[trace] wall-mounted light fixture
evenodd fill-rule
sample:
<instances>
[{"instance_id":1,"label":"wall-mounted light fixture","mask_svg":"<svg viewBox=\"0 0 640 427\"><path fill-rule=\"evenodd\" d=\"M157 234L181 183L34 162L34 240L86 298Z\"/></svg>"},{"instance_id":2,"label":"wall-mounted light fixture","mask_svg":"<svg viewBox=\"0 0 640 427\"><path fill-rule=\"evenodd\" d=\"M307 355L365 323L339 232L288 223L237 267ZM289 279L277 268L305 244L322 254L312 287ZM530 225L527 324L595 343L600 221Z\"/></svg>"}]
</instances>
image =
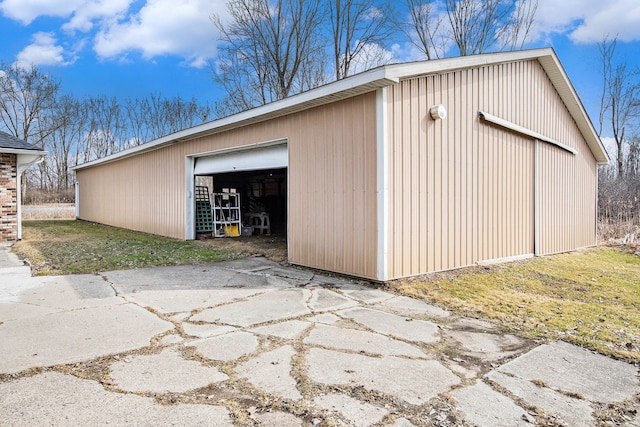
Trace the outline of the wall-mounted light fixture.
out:
<instances>
[{"instance_id":1,"label":"wall-mounted light fixture","mask_svg":"<svg viewBox=\"0 0 640 427\"><path fill-rule=\"evenodd\" d=\"M434 120L438 120L445 119L447 115L446 108L441 104L433 106L432 106L429 111L429 112L431 116Z\"/></svg>"}]
</instances>

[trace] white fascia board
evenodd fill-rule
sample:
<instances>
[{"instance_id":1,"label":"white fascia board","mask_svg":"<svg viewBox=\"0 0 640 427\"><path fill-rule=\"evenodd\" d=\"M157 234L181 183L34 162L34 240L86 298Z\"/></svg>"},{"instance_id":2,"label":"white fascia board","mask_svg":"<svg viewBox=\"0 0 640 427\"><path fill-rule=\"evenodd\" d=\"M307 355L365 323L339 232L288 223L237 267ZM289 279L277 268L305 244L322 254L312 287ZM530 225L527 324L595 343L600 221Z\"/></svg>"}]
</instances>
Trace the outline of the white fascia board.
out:
<instances>
[{"instance_id":1,"label":"white fascia board","mask_svg":"<svg viewBox=\"0 0 640 427\"><path fill-rule=\"evenodd\" d=\"M47 152L43 150L36 150L20 149L4 148L0 148L0 153L16 154L21 155L29 155L46 156Z\"/></svg>"},{"instance_id":2,"label":"white fascia board","mask_svg":"<svg viewBox=\"0 0 640 427\"><path fill-rule=\"evenodd\" d=\"M539 58L539 61L547 73L550 80L551 80L584 137L596 160L597 164L607 165L610 161L610 157L596 131L590 118L575 89L553 49L549 48L551 54Z\"/></svg>"},{"instance_id":3,"label":"white fascia board","mask_svg":"<svg viewBox=\"0 0 640 427\"><path fill-rule=\"evenodd\" d=\"M400 80L412 78L418 76L448 73L456 70L472 68L503 63L517 61L536 59L545 56L554 55L553 49L549 48L543 48L541 49L536 49L517 51L492 53L455 57L401 64L394 64L386 66L388 70L387 74L388 78L394 78Z\"/></svg>"}]
</instances>

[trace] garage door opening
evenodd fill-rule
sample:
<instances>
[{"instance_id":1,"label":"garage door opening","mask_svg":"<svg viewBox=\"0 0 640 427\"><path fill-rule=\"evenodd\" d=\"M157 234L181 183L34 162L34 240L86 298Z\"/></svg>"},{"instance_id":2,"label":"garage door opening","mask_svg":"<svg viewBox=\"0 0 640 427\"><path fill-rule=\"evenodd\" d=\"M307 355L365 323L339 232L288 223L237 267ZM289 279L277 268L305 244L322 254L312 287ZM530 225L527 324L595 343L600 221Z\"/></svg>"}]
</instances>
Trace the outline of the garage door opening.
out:
<instances>
[{"instance_id":1,"label":"garage door opening","mask_svg":"<svg viewBox=\"0 0 640 427\"><path fill-rule=\"evenodd\" d=\"M287 169L282 167L277 169L221 173L204 176L196 176L196 187L206 187L209 194L239 194L239 201L241 226L245 229L245 234L254 235L264 234L286 236L287 226ZM225 204L225 200L215 200L211 196L212 204ZM269 222L262 218L266 214ZM263 228L268 226L268 230Z\"/></svg>"},{"instance_id":2,"label":"garage door opening","mask_svg":"<svg viewBox=\"0 0 640 427\"><path fill-rule=\"evenodd\" d=\"M188 239L208 237L245 237L259 235L272 235L286 242L288 206L288 152L286 140L273 141L211 152L187 157L187 187L187 213L189 219L186 232ZM211 209L208 213L206 208L210 203ZM210 219L204 218L208 214Z\"/></svg>"}]
</instances>

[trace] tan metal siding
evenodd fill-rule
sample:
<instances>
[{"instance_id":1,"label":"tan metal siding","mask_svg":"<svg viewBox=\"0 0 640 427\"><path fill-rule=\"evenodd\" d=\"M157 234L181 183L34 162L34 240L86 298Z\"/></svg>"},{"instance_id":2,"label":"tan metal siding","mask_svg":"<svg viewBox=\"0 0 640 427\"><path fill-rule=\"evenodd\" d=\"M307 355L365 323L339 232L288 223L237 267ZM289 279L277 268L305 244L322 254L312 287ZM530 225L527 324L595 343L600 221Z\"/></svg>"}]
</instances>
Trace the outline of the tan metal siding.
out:
<instances>
[{"instance_id":1,"label":"tan metal siding","mask_svg":"<svg viewBox=\"0 0 640 427\"><path fill-rule=\"evenodd\" d=\"M302 143L294 144L292 136L289 141L289 258L294 263L373 278L376 274L377 224L375 128L375 93L349 101L321 108L301 123L296 138Z\"/></svg>"},{"instance_id":2,"label":"tan metal siding","mask_svg":"<svg viewBox=\"0 0 640 427\"><path fill-rule=\"evenodd\" d=\"M390 208L390 277L401 277L469 265L480 260L533 253L533 146L529 140L498 129L478 125L477 114L481 99L492 99L486 95L492 92L490 84L479 85L484 70L471 70L406 81L389 90L390 140L391 187ZM434 121L427 116L429 107L441 103L448 107L448 117L442 121ZM525 162L525 167L515 166Z\"/></svg>"},{"instance_id":3,"label":"tan metal siding","mask_svg":"<svg viewBox=\"0 0 640 427\"><path fill-rule=\"evenodd\" d=\"M477 111L485 111L556 140L577 150L577 156L542 142L538 160L540 217L540 254L553 253L591 244L595 238L595 161L576 125L538 61L525 61L452 72L402 81L388 89L388 145L390 190L388 271L390 279L471 265L479 261L532 254L534 250L534 160L535 144L532 139L479 120ZM447 119L435 121L428 116L428 107L443 103L448 111Z\"/></svg>"},{"instance_id":4,"label":"tan metal siding","mask_svg":"<svg viewBox=\"0 0 640 427\"><path fill-rule=\"evenodd\" d=\"M550 145L538 142L538 175L539 249L540 255L569 251L575 249L576 221L577 220L574 195L575 191L575 156Z\"/></svg>"},{"instance_id":5,"label":"tan metal siding","mask_svg":"<svg viewBox=\"0 0 640 427\"><path fill-rule=\"evenodd\" d=\"M576 227L575 244L576 248L590 247L596 245L597 241L596 231L597 197L597 185L598 167L591 151L583 148L577 155L576 162L575 194L574 195L576 211Z\"/></svg>"},{"instance_id":6,"label":"tan metal siding","mask_svg":"<svg viewBox=\"0 0 640 427\"><path fill-rule=\"evenodd\" d=\"M80 188L80 218L125 228L181 239L185 238L185 157L194 154L284 138L288 139L289 159L289 209L288 222L289 258L292 263L370 278L376 277L377 221L376 177L375 92L279 118L214 135L179 143L118 161L77 171Z\"/></svg>"}]
</instances>

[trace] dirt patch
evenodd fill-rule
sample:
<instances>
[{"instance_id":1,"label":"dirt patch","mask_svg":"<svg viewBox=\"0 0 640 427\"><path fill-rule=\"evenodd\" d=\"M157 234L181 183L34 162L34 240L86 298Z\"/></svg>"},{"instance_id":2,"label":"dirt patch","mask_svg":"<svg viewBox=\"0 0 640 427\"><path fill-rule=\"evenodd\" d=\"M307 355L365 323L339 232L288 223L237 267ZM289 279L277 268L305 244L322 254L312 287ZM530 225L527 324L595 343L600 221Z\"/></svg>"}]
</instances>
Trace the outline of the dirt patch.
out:
<instances>
[{"instance_id":1,"label":"dirt patch","mask_svg":"<svg viewBox=\"0 0 640 427\"><path fill-rule=\"evenodd\" d=\"M269 236L263 235L221 238L213 238L210 232L205 234L199 234L197 237L199 241L213 249L221 249L232 252L240 256L261 256L279 263L285 263L288 259L286 234L273 234Z\"/></svg>"}]
</instances>

